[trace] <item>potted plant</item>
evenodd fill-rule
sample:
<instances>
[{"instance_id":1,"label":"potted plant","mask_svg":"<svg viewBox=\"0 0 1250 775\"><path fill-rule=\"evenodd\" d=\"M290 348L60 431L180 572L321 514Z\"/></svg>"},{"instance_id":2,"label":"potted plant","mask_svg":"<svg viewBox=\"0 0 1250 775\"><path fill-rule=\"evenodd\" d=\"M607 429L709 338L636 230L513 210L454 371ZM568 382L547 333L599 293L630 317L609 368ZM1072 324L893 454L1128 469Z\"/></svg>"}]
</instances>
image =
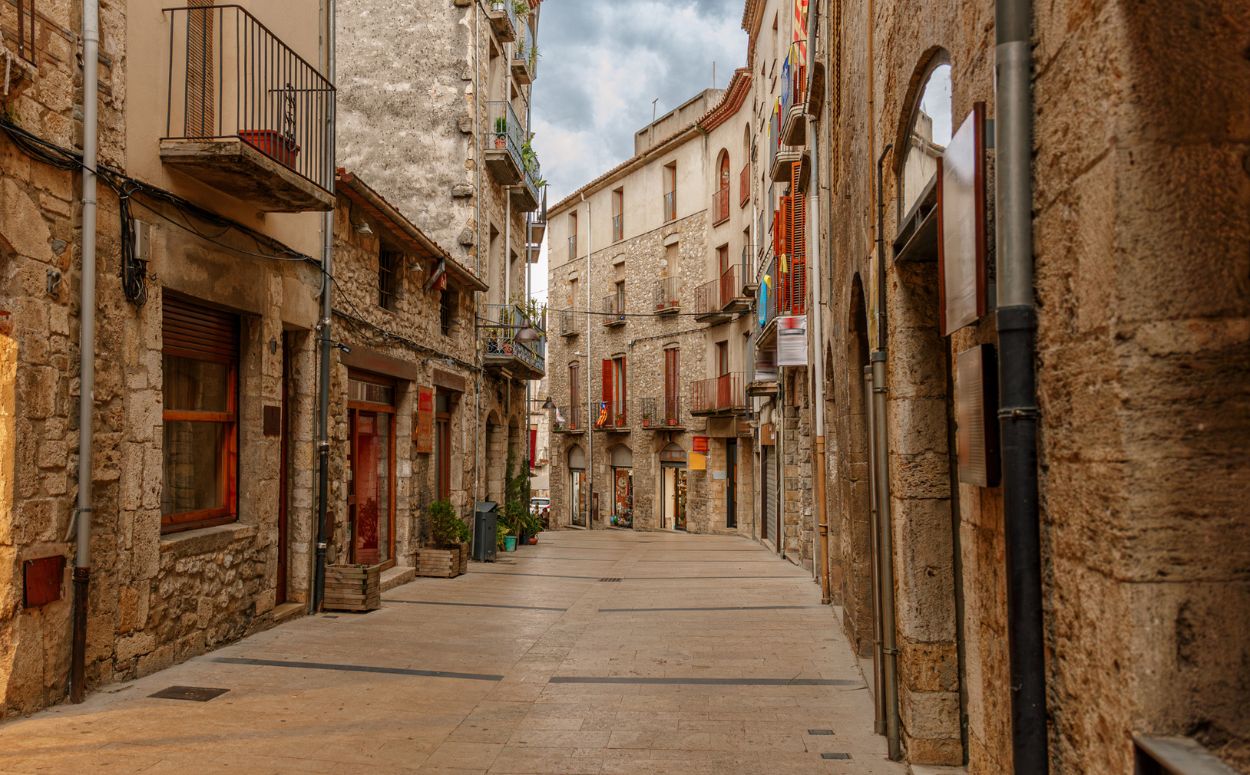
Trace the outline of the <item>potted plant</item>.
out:
<instances>
[{"instance_id":1,"label":"potted plant","mask_svg":"<svg viewBox=\"0 0 1250 775\"><path fill-rule=\"evenodd\" d=\"M518 18L523 18L527 16L530 9L528 0L512 0L512 2L514 13Z\"/></svg>"},{"instance_id":2,"label":"potted plant","mask_svg":"<svg viewBox=\"0 0 1250 775\"><path fill-rule=\"evenodd\" d=\"M495 149L506 149L507 139L507 117L500 116L496 118L494 123L495 135Z\"/></svg>"},{"instance_id":3,"label":"potted plant","mask_svg":"<svg viewBox=\"0 0 1250 775\"><path fill-rule=\"evenodd\" d=\"M239 131L239 135L242 140L265 155L288 167L294 167L300 148L294 139L285 136L277 130L265 129L244 129Z\"/></svg>"},{"instance_id":4,"label":"potted plant","mask_svg":"<svg viewBox=\"0 0 1250 775\"><path fill-rule=\"evenodd\" d=\"M451 503L445 500L432 502L427 510L430 530L427 545L416 552L416 571L419 576L446 578L456 577L467 570L469 551L469 530L467 524L457 516Z\"/></svg>"},{"instance_id":5,"label":"potted plant","mask_svg":"<svg viewBox=\"0 0 1250 775\"><path fill-rule=\"evenodd\" d=\"M510 534L510 530L501 522L497 524L496 531L497 549L500 551L506 551L507 538Z\"/></svg>"}]
</instances>

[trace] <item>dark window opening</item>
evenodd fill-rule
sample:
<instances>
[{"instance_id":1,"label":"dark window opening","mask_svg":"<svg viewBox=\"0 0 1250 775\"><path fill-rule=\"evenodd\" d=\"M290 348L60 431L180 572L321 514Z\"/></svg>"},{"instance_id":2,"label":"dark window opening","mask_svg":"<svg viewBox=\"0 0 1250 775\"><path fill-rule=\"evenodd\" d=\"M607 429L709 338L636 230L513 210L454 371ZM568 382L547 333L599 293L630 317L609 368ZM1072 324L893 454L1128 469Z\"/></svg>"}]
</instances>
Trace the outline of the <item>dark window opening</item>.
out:
<instances>
[{"instance_id":1,"label":"dark window opening","mask_svg":"<svg viewBox=\"0 0 1250 775\"><path fill-rule=\"evenodd\" d=\"M403 255L400 252L382 247L379 253L378 286L378 303L382 308L393 311L395 309L399 282L399 272Z\"/></svg>"}]
</instances>

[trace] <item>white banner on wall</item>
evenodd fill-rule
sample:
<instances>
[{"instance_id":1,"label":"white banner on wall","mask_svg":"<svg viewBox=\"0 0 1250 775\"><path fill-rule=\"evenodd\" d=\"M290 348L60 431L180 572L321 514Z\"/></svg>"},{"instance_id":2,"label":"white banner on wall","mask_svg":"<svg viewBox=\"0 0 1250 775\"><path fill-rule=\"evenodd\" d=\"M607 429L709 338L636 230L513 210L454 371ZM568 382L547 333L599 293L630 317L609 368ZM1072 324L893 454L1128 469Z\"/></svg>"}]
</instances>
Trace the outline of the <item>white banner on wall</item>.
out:
<instances>
[{"instance_id":1,"label":"white banner on wall","mask_svg":"<svg viewBox=\"0 0 1250 775\"><path fill-rule=\"evenodd\" d=\"M791 366L806 366L808 353L807 340L807 321L806 316L788 316L777 318L777 365L782 367Z\"/></svg>"}]
</instances>

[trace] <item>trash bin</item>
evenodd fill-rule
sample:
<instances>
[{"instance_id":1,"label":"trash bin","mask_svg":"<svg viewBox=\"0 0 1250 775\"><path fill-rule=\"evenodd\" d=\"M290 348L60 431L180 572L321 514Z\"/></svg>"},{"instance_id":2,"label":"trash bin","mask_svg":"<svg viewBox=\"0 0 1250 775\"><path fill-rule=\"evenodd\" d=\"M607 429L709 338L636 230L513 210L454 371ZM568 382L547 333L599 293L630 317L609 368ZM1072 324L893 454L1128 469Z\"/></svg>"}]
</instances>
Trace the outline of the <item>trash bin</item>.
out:
<instances>
[{"instance_id":1,"label":"trash bin","mask_svg":"<svg viewBox=\"0 0 1250 775\"><path fill-rule=\"evenodd\" d=\"M473 560L483 562L492 562L496 561L497 546L496 541L498 514L497 504L493 502L477 502L475 509L474 530L473 534L472 555Z\"/></svg>"}]
</instances>

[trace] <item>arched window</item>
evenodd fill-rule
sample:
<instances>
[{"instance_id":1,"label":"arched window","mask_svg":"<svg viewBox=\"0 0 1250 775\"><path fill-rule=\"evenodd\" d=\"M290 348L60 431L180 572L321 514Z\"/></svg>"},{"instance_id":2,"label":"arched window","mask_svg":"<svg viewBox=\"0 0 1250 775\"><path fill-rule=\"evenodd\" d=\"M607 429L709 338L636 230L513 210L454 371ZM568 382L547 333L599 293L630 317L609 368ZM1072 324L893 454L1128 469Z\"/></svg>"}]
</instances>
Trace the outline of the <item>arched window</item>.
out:
<instances>
[{"instance_id":1,"label":"arched window","mask_svg":"<svg viewBox=\"0 0 1250 775\"><path fill-rule=\"evenodd\" d=\"M931 68L921 89L911 115L900 167L899 212L900 219L910 212L936 173L938 160L949 143L952 135L951 101L952 97L951 68L947 62L940 62Z\"/></svg>"},{"instance_id":2,"label":"arched window","mask_svg":"<svg viewBox=\"0 0 1250 775\"><path fill-rule=\"evenodd\" d=\"M729 215L730 185L730 162L727 150L722 149L719 154L717 163L718 175L718 181L713 200L713 222L718 224L728 219Z\"/></svg>"},{"instance_id":3,"label":"arched window","mask_svg":"<svg viewBox=\"0 0 1250 775\"><path fill-rule=\"evenodd\" d=\"M730 162L727 150L722 149L720 153L718 165L719 171L719 190L728 190L730 179Z\"/></svg>"}]
</instances>

